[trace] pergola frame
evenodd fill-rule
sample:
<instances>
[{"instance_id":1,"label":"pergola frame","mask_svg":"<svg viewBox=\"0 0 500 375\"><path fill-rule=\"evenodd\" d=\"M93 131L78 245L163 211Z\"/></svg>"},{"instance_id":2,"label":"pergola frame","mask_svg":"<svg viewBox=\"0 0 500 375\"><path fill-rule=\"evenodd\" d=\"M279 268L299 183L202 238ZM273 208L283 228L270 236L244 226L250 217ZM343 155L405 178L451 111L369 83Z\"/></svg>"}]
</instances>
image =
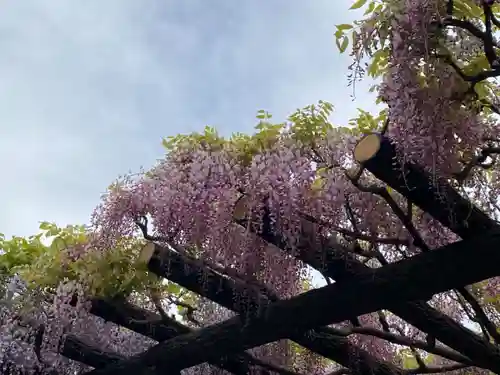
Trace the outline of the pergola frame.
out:
<instances>
[{"instance_id":1,"label":"pergola frame","mask_svg":"<svg viewBox=\"0 0 500 375\"><path fill-rule=\"evenodd\" d=\"M379 359L348 341L334 330L324 326L383 309L388 310L450 348L435 346L433 353L463 363L468 363L500 373L500 351L498 347L484 340L426 302L435 294L458 288L500 275L500 226L462 196L448 184L442 183L436 189L429 176L415 165L401 164L397 159L394 145L384 136L372 134L359 141L354 158L378 178L460 236L462 240L452 244L374 269L360 262L340 244L317 236L313 226L304 226L302 240L292 255L334 280L334 284L307 292L288 300L279 300L269 291L222 274L209 266L158 243L150 242L143 253L150 271L237 313L235 317L210 327L194 330L174 320L131 305L123 300L93 300L90 313L156 340L160 343L135 358L126 358L115 353L104 353L72 336L66 337L60 354L96 368L87 374L178 374L182 369L206 362L235 374L246 374L252 366L292 375L292 371L275 368L254 358L243 350L286 338L351 370L353 374L401 375L404 370ZM270 231L257 234L279 251L289 251L279 233ZM243 295L249 302L246 307L234 302ZM246 217L235 217L235 223L245 227Z\"/></svg>"}]
</instances>

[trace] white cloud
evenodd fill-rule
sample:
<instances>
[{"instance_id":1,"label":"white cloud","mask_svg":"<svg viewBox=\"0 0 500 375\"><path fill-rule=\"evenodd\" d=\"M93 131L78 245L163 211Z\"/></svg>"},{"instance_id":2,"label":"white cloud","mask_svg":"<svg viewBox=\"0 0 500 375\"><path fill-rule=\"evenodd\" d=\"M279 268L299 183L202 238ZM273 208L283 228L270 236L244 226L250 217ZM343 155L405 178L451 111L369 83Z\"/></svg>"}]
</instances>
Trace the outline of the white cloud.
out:
<instances>
[{"instance_id":1,"label":"white cloud","mask_svg":"<svg viewBox=\"0 0 500 375\"><path fill-rule=\"evenodd\" d=\"M344 122L353 115L356 107L373 108L373 103L360 87L358 103L351 103L346 76L349 56L339 56L333 41L334 25L354 17L346 11L351 2L347 0L303 2L299 1L183 1L153 0L144 3L130 0L44 1L27 0L21 1L7 0L2 2L0 14L0 164L2 168L0 232L23 235L33 233L41 220L55 221L61 224L87 222L100 194L117 175L149 165L163 154L160 143L163 136L198 129L208 124L217 126L224 132L252 130L254 113L263 107L281 119L296 108L322 99L332 101L338 108L337 121Z\"/></svg>"}]
</instances>

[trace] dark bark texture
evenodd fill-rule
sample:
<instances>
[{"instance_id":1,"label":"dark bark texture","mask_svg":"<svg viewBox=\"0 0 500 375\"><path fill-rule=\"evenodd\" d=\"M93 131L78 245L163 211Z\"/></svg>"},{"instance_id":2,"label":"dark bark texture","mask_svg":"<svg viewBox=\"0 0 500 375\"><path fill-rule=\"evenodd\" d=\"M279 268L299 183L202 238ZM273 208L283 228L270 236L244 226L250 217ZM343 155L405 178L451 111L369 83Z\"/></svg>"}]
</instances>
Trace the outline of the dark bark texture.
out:
<instances>
[{"instance_id":1,"label":"dark bark texture","mask_svg":"<svg viewBox=\"0 0 500 375\"><path fill-rule=\"evenodd\" d=\"M422 331L428 333L444 344L468 357L476 364L489 369L500 368L500 351L496 346L484 340L473 332L467 329L445 314L431 307L424 301L411 301L413 302L400 303L387 309ZM303 233L303 241L295 250L294 255L314 268L320 270L325 274L338 282L350 282L359 276L368 274L374 270L357 260L344 246L330 240L320 239L312 233ZM270 233L261 235L266 241L286 250L287 247L279 236ZM433 282L434 274L427 272L426 278L423 282L428 284ZM474 258L474 245L470 246L470 256ZM465 268L463 272L468 272Z\"/></svg>"},{"instance_id":2,"label":"dark bark texture","mask_svg":"<svg viewBox=\"0 0 500 375\"><path fill-rule=\"evenodd\" d=\"M156 250L148 266L151 271L160 276L167 278L192 291L244 316L247 315L249 305L255 308L269 300L275 300L269 293L264 294L262 290L224 276L202 265L196 260L177 253L165 247L156 246ZM379 360L366 351L352 344L345 337L340 337L328 328L317 328L306 334L295 333L288 337L300 345L353 370L354 375L363 374L369 371L375 375L399 374L400 370L392 364ZM237 302L244 296L245 304Z\"/></svg>"},{"instance_id":3,"label":"dark bark texture","mask_svg":"<svg viewBox=\"0 0 500 375\"><path fill-rule=\"evenodd\" d=\"M90 312L95 315L148 337L160 342L165 341L180 335L192 332L190 328L181 324L172 318L168 319L163 318L158 314L137 307L130 304L123 300L117 299L107 301L99 299L93 300ZM249 373L249 368L252 357L246 353L227 358L223 358L213 361L208 362L213 365L237 375L245 375Z\"/></svg>"},{"instance_id":4,"label":"dark bark texture","mask_svg":"<svg viewBox=\"0 0 500 375\"><path fill-rule=\"evenodd\" d=\"M113 363L116 363L127 359L126 357L118 354L98 349L93 346L86 343L73 335L69 335L65 337L63 345L60 352L62 355L68 358L85 364L95 368L103 368Z\"/></svg>"},{"instance_id":5,"label":"dark bark texture","mask_svg":"<svg viewBox=\"0 0 500 375\"><path fill-rule=\"evenodd\" d=\"M248 321L244 321L238 316L216 325L160 343L144 353L129 360L112 365L102 370L94 370L90 374L120 374L124 371L140 370L146 366L167 371L176 371L202 363L206 361L290 336L296 333L306 332L312 328L338 322L370 312L394 307L404 301L427 300L435 294L454 288L471 284L500 274L500 252L496 251L500 243L500 234L492 234L469 240L465 240L376 269L369 270L365 274L308 292L289 300L274 302L262 308L260 314ZM161 248L158 248L158 254L151 261L162 262ZM493 365L492 371L500 372L500 366Z\"/></svg>"},{"instance_id":6,"label":"dark bark texture","mask_svg":"<svg viewBox=\"0 0 500 375\"><path fill-rule=\"evenodd\" d=\"M127 360L128 358L117 353L108 351L104 351L86 343L73 335L66 336L62 347L60 353L67 358L80 362L97 369L101 369L116 363ZM150 368L144 367L138 370L133 374L142 375L164 375L160 372ZM171 375L180 375L180 371L176 372L172 372Z\"/></svg>"},{"instance_id":7,"label":"dark bark texture","mask_svg":"<svg viewBox=\"0 0 500 375\"><path fill-rule=\"evenodd\" d=\"M463 197L446 181L440 181L437 185L428 174L416 165L407 163L403 165L398 161L394 144L386 136L380 136L380 150L370 159L363 163L364 167L379 179L401 194L409 200L431 215L441 223L465 239L478 234L500 229L499 225L468 200Z\"/></svg>"}]
</instances>

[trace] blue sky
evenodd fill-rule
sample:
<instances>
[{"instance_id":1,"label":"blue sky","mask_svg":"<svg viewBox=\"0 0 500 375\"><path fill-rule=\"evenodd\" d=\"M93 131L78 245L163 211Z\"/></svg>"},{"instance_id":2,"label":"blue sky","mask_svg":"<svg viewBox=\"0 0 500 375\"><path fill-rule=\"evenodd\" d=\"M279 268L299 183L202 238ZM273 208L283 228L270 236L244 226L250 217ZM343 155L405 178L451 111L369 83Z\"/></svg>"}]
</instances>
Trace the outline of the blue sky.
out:
<instances>
[{"instance_id":1,"label":"blue sky","mask_svg":"<svg viewBox=\"0 0 500 375\"><path fill-rule=\"evenodd\" d=\"M0 230L7 235L28 235L37 231L39 221L54 221L61 225L87 222L103 191L118 175L152 165L163 153L161 139L165 136L202 129L206 125L214 125L223 133L252 131L257 109L267 109L279 121L296 109L322 99L332 102L337 109L332 121L342 124L355 114L357 106L370 110L375 108L373 97L367 94L368 82L358 85L356 102L350 100L352 89L347 86L347 67L351 61L348 55L339 55L334 42L335 24L349 22L360 14L348 10L353 0L306 1L292 0L176 0L104 0L68 1L4 0L0 4L0 164L2 168Z\"/></svg>"}]
</instances>

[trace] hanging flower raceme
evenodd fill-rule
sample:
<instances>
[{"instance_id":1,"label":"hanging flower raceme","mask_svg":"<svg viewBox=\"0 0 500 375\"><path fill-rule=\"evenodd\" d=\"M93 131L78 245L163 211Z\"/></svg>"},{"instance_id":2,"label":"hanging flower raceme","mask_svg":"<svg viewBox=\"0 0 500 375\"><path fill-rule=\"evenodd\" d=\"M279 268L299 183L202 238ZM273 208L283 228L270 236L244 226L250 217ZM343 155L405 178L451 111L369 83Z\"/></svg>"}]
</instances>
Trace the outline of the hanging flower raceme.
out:
<instances>
[{"instance_id":1,"label":"hanging flower raceme","mask_svg":"<svg viewBox=\"0 0 500 375\"><path fill-rule=\"evenodd\" d=\"M388 105L390 122L389 134L396 142L401 154L432 172L445 177L457 171L458 165L459 151L474 149L480 144L486 123L469 109L472 104L468 102L464 90L464 81L444 59L435 56L434 45L437 41L436 24L444 15L444 2L433 0L407 0L401 2L400 12L394 16L392 23L392 48L388 68L380 93Z\"/></svg>"},{"instance_id":2,"label":"hanging flower raceme","mask_svg":"<svg viewBox=\"0 0 500 375\"><path fill-rule=\"evenodd\" d=\"M250 215L260 210L265 198L273 218L280 218L281 227L287 229L291 237L294 230L291 213L300 203L303 193L300 189L310 183L311 173L302 169L308 166L306 158L297 158L298 154L282 147L255 156L249 165L240 165L227 149L212 151L201 147L190 151L182 150L170 154L154 168L139 179L125 183L111 190L97 211L93 221L99 235L93 246L105 251L118 243L121 237L131 236L135 230L135 221L141 216L148 216L153 226L154 233L188 249L193 249L196 255L207 261L232 270L248 281L257 281L266 285L275 293L283 298L292 296L300 290L301 266L295 259L269 246L246 228L242 228L233 221L234 204L242 192L249 195L255 204L248 210Z\"/></svg>"}]
</instances>

